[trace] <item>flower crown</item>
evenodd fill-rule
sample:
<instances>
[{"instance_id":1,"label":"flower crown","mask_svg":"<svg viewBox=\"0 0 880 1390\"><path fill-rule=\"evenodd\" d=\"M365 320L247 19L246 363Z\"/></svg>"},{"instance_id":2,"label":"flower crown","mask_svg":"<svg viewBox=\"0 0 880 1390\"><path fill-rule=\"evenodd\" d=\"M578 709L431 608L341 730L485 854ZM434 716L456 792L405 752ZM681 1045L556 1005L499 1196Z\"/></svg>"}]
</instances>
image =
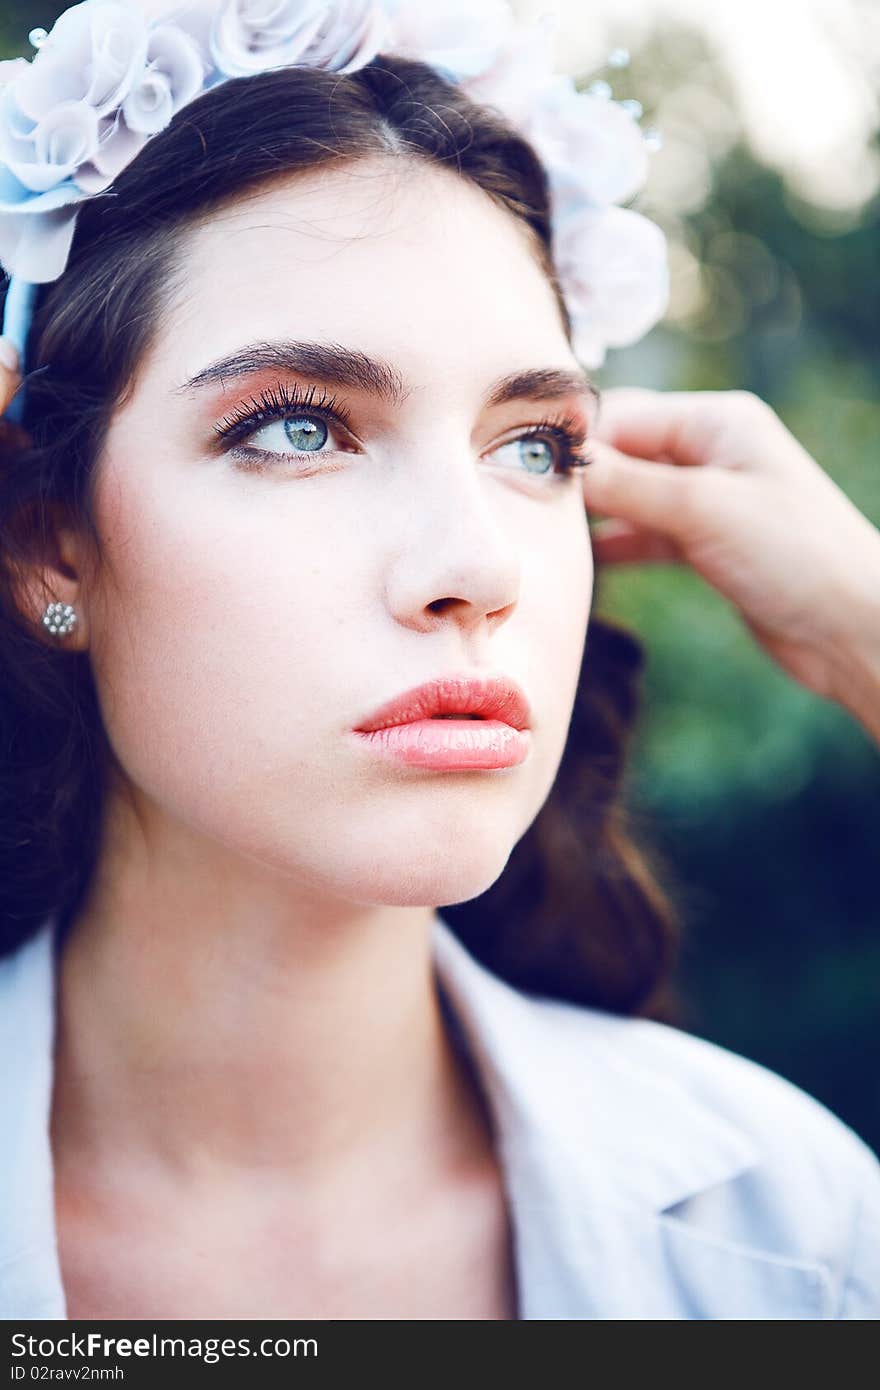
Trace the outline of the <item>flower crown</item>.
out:
<instances>
[{"instance_id":1,"label":"flower crown","mask_svg":"<svg viewBox=\"0 0 880 1390\"><path fill-rule=\"evenodd\" d=\"M22 362L36 286L59 278L66 266L80 202L106 190L152 136L162 130L182 107L222 81L287 66L313 66L340 73L354 72L381 52L423 60L476 101L494 107L528 138L549 176L554 266L572 323L573 350L587 368L602 366L607 348L628 345L643 336L665 312L668 296L666 241L660 227L638 212L621 206L639 191L647 175L649 150L660 144L656 132L641 130L639 102L614 100L608 82L598 81L579 92L572 78L554 73L550 44L558 17L548 11L531 24L516 24L507 0L188 0L84 1L65 10L49 33L37 28L29 35L36 56L0 62L0 265L10 277L2 329L18 346ZM611 67L626 66L628 54L618 48L607 59ZM7 416L21 414L21 391L10 406Z\"/></svg>"}]
</instances>

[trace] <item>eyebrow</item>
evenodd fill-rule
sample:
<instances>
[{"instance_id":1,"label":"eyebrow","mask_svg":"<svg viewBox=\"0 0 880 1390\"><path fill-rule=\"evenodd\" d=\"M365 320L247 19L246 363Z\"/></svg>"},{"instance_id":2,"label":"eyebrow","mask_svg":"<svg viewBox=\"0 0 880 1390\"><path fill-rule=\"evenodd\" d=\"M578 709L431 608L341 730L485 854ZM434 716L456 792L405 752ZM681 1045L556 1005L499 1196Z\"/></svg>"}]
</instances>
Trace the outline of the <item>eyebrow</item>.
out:
<instances>
[{"instance_id":1,"label":"eyebrow","mask_svg":"<svg viewBox=\"0 0 880 1390\"><path fill-rule=\"evenodd\" d=\"M400 406L410 393L399 373L387 362L335 343L278 341L254 343L207 365L175 389L174 395L188 395L229 379L238 381L273 368L374 395L393 406ZM511 373L494 382L487 393L485 404L492 407L519 399L557 399L573 394L587 394L598 404L602 394L583 369L535 368Z\"/></svg>"}]
</instances>

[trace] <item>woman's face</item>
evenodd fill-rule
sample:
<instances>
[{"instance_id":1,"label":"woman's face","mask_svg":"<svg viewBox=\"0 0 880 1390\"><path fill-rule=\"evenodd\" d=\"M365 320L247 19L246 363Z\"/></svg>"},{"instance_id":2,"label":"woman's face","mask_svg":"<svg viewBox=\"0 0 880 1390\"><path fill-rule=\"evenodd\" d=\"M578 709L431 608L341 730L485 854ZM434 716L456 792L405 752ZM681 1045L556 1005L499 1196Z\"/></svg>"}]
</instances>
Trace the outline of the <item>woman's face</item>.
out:
<instances>
[{"instance_id":1,"label":"woman's face","mask_svg":"<svg viewBox=\"0 0 880 1390\"><path fill-rule=\"evenodd\" d=\"M87 595L89 646L107 731L148 835L182 834L231 865L270 867L288 885L350 902L441 905L469 899L491 886L550 792L566 741L592 595L592 553L579 475L557 473L553 435L521 439L528 428L569 416L587 432L596 409L586 385L558 399L532 395L488 403L500 379L536 369L579 373L549 284L516 220L454 172L385 158L302 175L218 214L187 234L184 274L172 284L157 341L141 366L132 397L114 416L97 476L96 505L105 558L97 582ZM506 675L522 685L532 708L526 760L501 769L439 771L388 762L351 731L382 703L419 683L449 674ZM342 385L302 366L227 369L186 385L222 359L298 342L386 364ZM290 402L284 416L255 422L221 444L215 432L265 398ZM309 410L324 402L345 424Z\"/></svg>"}]
</instances>

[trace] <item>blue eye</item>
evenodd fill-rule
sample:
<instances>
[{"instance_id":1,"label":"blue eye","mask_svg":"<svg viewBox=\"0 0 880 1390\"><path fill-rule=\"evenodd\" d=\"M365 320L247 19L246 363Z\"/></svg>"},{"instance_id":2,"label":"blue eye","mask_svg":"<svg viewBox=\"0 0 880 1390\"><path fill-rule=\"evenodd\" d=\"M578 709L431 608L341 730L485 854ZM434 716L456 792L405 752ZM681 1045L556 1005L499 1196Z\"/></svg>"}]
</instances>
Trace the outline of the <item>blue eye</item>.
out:
<instances>
[{"instance_id":1,"label":"blue eye","mask_svg":"<svg viewBox=\"0 0 880 1390\"><path fill-rule=\"evenodd\" d=\"M516 450L515 463L521 470L537 476L554 475L565 477L586 466L591 461L584 447L586 440L585 433L574 420L566 417L561 421L548 421L530 427L513 440L506 442L493 452L497 454L509 449Z\"/></svg>"},{"instance_id":2,"label":"blue eye","mask_svg":"<svg viewBox=\"0 0 880 1390\"><path fill-rule=\"evenodd\" d=\"M236 451L250 460L258 458L285 460L294 460L300 455L314 454L318 458L336 453L340 443L334 437L336 427L332 425L333 417L323 412L288 413L269 420L256 428L252 428L239 437L248 441L246 446L241 443Z\"/></svg>"},{"instance_id":3,"label":"blue eye","mask_svg":"<svg viewBox=\"0 0 880 1390\"><path fill-rule=\"evenodd\" d=\"M311 451L318 451L328 438L328 431L326 423L322 420L303 415L285 419L282 423L285 434L295 449L306 452Z\"/></svg>"},{"instance_id":4,"label":"blue eye","mask_svg":"<svg viewBox=\"0 0 880 1390\"><path fill-rule=\"evenodd\" d=\"M257 460L294 458L295 454L321 454L335 451L325 447L332 434L347 435L350 431L350 417L344 407L324 393L314 405L315 388L311 387L303 393L295 383L290 389L283 383L261 393L259 399L252 398L248 406L235 410L214 429L219 444L233 452L244 462L252 464ZM249 442L267 434L269 438L253 445Z\"/></svg>"},{"instance_id":5,"label":"blue eye","mask_svg":"<svg viewBox=\"0 0 880 1390\"><path fill-rule=\"evenodd\" d=\"M494 453L499 453L507 449L519 450L520 460L525 466L527 471L542 474L553 472L556 465L556 460L553 449L547 439L525 435L503 445Z\"/></svg>"}]
</instances>

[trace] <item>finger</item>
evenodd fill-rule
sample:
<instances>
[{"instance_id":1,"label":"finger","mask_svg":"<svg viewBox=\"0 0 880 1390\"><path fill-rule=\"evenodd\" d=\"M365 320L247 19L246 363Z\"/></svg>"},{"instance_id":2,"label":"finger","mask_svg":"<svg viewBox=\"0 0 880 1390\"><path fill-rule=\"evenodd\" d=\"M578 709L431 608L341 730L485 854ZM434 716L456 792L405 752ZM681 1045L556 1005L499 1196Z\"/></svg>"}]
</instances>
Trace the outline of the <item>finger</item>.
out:
<instances>
[{"instance_id":1,"label":"finger","mask_svg":"<svg viewBox=\"0 0 880 1390\"><path fill-rule=\"evenodd\" d=\"M711 464L725 469L791 475L816 466L770 406L754 393L744 390L670 392L628 387L610 389L602 394L594 437L638 457L688 466Z\"/></svg>"},{"instance_id":2,"label":"finger","mask_svg":"<svg viewBox=\"0 0 880 1390\"><path fill-rule=\"evenodd\" d=\"M612 520L600 522L591 532L591 541L594 558L597 562L605 564L632 563L683 563L680 549L672 542L654 532L646 531L622 521Z\"/></svg>"},{"instance_id":3,"label":"finger","mask_svg":"<svg viewBox=\"0 0 880 1390\"><path fill-rule=\"evenodd\" d=\"M10 338L0 335L0 414L6 409L20 382L19 371L19 355L15 344Z\"/></svg>"},{"instance_id":4,"label":"finger","mask_svg":"<svg viewBox=\"0 0 880 1390\"><path fill-rule=\"evenodd\" d=\"M703 484L707 481L701 470L683 469L674 464L634 458L594 439L591 454L592 461L581 474L585 502L588 513L606 514L643 529L659 533L671 541L684 541L693 537L695 510L695 484Z\"/></svg>"},{"instance_id":5,"label":"finger","mask_svg":"<svg viewBox=\"0 0 880 1390\"><path fill-rule=\"evenodd\" d=\"M606 442L626 453L653 460L665 460L688 467L704 464L711 453L719 425L717 392L666 392L640 388L621 387L607 390L602 394L593 437Z\"/></svg>"}]
</instances>

